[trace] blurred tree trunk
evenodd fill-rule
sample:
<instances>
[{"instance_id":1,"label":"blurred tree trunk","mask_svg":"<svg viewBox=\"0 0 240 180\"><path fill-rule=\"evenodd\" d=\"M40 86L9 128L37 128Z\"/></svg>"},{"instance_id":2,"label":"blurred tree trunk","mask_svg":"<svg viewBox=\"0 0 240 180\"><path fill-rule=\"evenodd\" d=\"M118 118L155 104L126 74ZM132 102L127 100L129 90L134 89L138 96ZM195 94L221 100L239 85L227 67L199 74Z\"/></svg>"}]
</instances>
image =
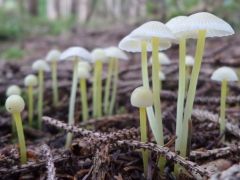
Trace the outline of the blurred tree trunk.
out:
<instances>
[{"instance_id":1,"label":"blurred tree trunk","mask_svg":"<svg viewBox=\"0 0 240 180\"><path fill-rule=\"evenodd\" d=\"M57 18L57 12L56 8L57 8L56 4L56 0L47 0L47 16L49 20L56 20Z\"/></svg>"},{"instance_id":2,"label":"blurred tree trunk","mask_svg":"<svg viewBox=\"0 0 240 180\"><path fill-rule=\"evenodd\" d=\"M3 0L0 0L0 8L3 4Z\"/></svg>"},{"instance_id":3,"label":"blurred tree trunk","mask_svg":"<svg viewBox=\"0 0 240 180\"><path fill-rule=\"evenodd\" d=\"M38 13L40 17L46 17L46 13L47 3L46 1L48 0L38 0Z\"/></svg>"},{"instance_id":4,"label":"blurred tree trunk","mask_svg":"<svg viewBox=\"0 0 240 180\"><path fill-rule=\"evenodd\" d=\"M89 0L78 0L78 9L77 14L78 12L78 18L79 22L84 23L85 23L88 17L89 11Z\"/></svg>"},{"instance_id":5,"label":"blurred tree trunk","mask_svg":"<svg viewBox=\"0 0 240 180\"><path fill-rule=\"evenodd\" d=\"M30 15L35 16L37 16L38 12L38 0L29 0L29 9Z\"/></svg>"},{"instance_id":6,"label":"blurred tree trunk","mask_svg":"<svg viewBox=\"0 0 240 180\"><path fill-rule=\"evenodd\" d=\"M69 18L71 14L72 6L72 0L62 0L58 3L61 3L59 4L60 8L60 14L62 18Z\"/></svg>"}]
</instances>

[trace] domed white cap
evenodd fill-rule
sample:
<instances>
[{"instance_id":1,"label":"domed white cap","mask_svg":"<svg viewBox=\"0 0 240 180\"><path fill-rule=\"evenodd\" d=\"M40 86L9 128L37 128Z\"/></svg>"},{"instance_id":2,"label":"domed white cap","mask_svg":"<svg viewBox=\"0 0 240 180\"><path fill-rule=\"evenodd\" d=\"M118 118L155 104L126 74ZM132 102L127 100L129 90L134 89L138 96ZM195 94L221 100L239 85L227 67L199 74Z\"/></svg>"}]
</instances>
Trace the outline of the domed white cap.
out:
<instances>
[{"instance_id":1,"label":"domed white cap","mask_svg":"<svg viewBox=\"0 0 240 180\"><path fill-rule=\"evenodd\" d=\"M38 83L37 77L35 75L31 74L27 75L24 79L24 84L26 87L29 86L36 86Z\"/></svg>"},{"instance_id":2,"label":"domed white cap","mask_svg":"<svg viewBox=\"0 0 240 180\"><path fill-rule=\"evenodd\" d=\"M234 30L233 29L227 22L212 14L207 12L200 12L189 16L189 23L192 25L188 28L191 30L195 32L197 38L197 31L200 30L206 30L206 37L217 37L228 36L234 34Z\"/></svg>"},{"instance_id":3,"label":"domed white cap","mask_svg":"<svg viewBox=\"0 0 240 180\"><path fill-rule=\"evenodd\" d=\"M236 73L232 68L226 67L221 67L214 71L211 77L212 80L219 81L224 81L222 80L231 81L238 81L238 78Z\"/></svg>"},{"instance_id":4,"label":"domed white cap","mask_svg":"<svg viewBox=\"0 0 240 180\"><path fill-rule=\"evenodd\" d=\"M78 68L78 77L81 79L88 79L90 76L89 70L86 68Z\"/></svg>"},{"instance_id":5,"label":"domed white cap","mask_svg":"<svg viewBox=\"0 0 240 180\"><path fill-rule=\"evenodd\" d=\"M78 68L85 68L89 71L91 71L92 68L89 62L85 61L80 61L78 64Z\"/></svg>"},{"instance_id":6,"label":"domed white cap","mask_svg":"<svg viewBox=\"0 0 240 180\"><path fill-rule=\"evenodd\" d=\"M169 58L165 53L159 52L158 55L159 59L158 57L159 61L159 63L163 65L169 65L171 62ZM150 64L152 64L152 55L149 60Z\"/></svg>"},{"instance_id":7,"label":"domed white cap","mask_svg":"<svg viewBox=\"0 0 240 180\"><path fill-rule=\"evenodd\" d=\"M147 107L152 106L153 102L153 95L150 89L142 86L141 86L137 88L132 92L131 97L131 102L132 106L139 107L139 108L142 107Z\"/></svg>"},{"instance_id":8,"label":"domed white cap","mask_svg":"<svg viewBox=\"0 0 240 180\"><path fill-rule=\"evenodd\" d=\"M5 103L6 110L11 113L15 113L22 112L25 106L25 103L22 97L18 95L12 95L8 97Z\"/></svg>"},{"instance_id":9,"label":"domed white cap","mask_svg":"<svg viewBox=\"0 0 240 180\"><path fill-rule=\"evenodd\" d=\"M194 58L192 56L188 55L186 55L185 60L185 65L188 66L193 66L194 64Z\"/></svg>"},{"instance_id":10,"label":"domed white cap","mask_svg":"<svg viewBox=\"0 0 240 180\"><path fill-rule=\"evenodd\" d=\"M91 60L91 55L85 48L79 47L71 47L67 49L63 52L62 53L60 57L61 60L74 60L75 57L77 57L82 60Z\"/></svg>"},{"instance_id":11,"label":"domed white cap","mask_svg":"<svg viewBox=\"0 0 240 180\"><path fill-rule=\"evenodd\" d=\"M128 57L123 51L116 47L111 47L104 49L107 57L111 58L115 58L124 60L128 60Z\"/></svg>"},{"instance_id":12,"label":"domed white cap","mask_svg":"<svg viewBox=\"0 0 240 180\"><path fill-rule=\"evenodd\" d=\"M91 53L91 56L92 62L95 62L99 60L99 61L106 62L107 60L106 52L103 50L105 49L98 48L94 49Z\"/></svg>"},{"instance_id":13,"label":"domed white cap","mask_svg":"<svg viewBox=\"0 0 240 180\"><path fill-rule=\"evenodd\" d=\"M46 61L50 62L55 61L61 60L60 59L61 52L59 50L55 49L52 50L50 50L47 55L46 57Z\"/></svg>"},{"instance_id":14,"label":"domed white cap","mask_svg":"<svg viewBox=\"0 0 240 180\"><path fill-rule=\"evenodd\" d=\"M159 79L161 80L165 80L166 79L165 75L161 70L159 73Z\"/></svg>"},{"instance_id":15,"label":"domed white cap","mask_svg":"<svg viewBox=\"0 0 240 180\"><path fill-rule=\"evenodd\" d=\"M40 71L38 70L46 71L50 71L50 67L49 66L44 60L40 59L38 60L36 60L32 65L32 69L35 71Z\"/></svg>"},{"instance_id":16,"label":"domed white cap","mask_svg":"<svg viewBox=\"0 0 240 180\"><path fill-rule=\"evenodd\" d=\"M6 93L7 96L16 95L20 95L21 94L21 90L19 86L15 85L12 85L8 87Z\"/></svg>"}]
</instances>

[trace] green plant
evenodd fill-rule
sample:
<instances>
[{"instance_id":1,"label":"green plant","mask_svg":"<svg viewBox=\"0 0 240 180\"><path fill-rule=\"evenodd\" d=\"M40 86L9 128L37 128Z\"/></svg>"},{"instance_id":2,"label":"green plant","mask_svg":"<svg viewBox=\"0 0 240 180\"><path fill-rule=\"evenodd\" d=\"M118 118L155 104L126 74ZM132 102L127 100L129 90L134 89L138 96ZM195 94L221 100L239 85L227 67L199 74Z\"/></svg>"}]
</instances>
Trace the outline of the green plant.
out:
<instances>
[{"instance_id":1,"label":"green plant","mask_svg":"<svg viewBox=\"0 0 240 180\"><path fill-rule=\"evenodd\" d=\"M25 54L25 52L21 49L17 47L13 47L15 46L11 47L3 51L0 56L1 56L1 58L5 59L14 60L23 58L23 57Z\"/></svg>"}]
</instances>

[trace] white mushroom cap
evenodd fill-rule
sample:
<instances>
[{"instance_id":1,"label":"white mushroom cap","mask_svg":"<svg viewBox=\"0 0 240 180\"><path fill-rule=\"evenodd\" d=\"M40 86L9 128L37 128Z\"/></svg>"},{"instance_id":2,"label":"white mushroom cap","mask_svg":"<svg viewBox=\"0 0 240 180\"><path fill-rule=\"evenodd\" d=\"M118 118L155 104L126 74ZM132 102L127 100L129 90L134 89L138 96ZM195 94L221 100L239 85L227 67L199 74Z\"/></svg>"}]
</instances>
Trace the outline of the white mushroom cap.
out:
<instances>
[{"instance_id":1,"label":"white mushroom cap","mask_svg":"<svg viewBox=\"0 0 240 180\"><path fill-rule=\"evenodd\" d=\"M40 59L38 60L36 60L32 65L32 69L35 71L40 71L38 70L46 71L50 71L50 67L49 66L44 60Z\"/></svg>"},{"instance_id":2,"label":"white mushroom cap","mask_svg":"<svg viewBox=\"0 0 240 180\"><path fill-rule=\"evenodd\" d=\"M111 47L104 49L107 57L111 58L115 58L124 60L128 60L128 57L123 51L116 47Z\"/></svg>"},{"instance_id":3,"label":"white mushroom cap","mask_svg":"<svg viewBox=\"0 0 240 180\"><path fill-rule=\"evenodd\" d=\"M46 57L46 61L49 62L61 60L60 59L61 52L59 50L55 49L51 50L50 50L47 55Z\"/></svg>"},{"instance_id":4,"label":"white mushroom cap","mask_svg":"<svg viewBox=\"0 0 240 180\"><path fill-rule=\"evenodd\" d=\"M165 80L166 79L165 75L161 70L159 73L159 79L161 80Z\"/></svg>"},{"instance_id":5,"label":"white mushroom cap","mask_svg":"<svg viewBox=\"0 0 240 180\"><path fill-rule=\"evenodd\" d=\"M107 61L106 51L105 53L104 49L98 48L97 48L93 50L92 49L91 56L92 62L100 61L105 62Z\"/></svg>"},{"instance_id":6,"label":"white mushroom cap","mask_svg":"<svg viewBox=\"0 0 240 180\"><path fill-rule=\"evenodd\" d=\"M197 38L197 31L200 30L206 30L206 37L217 37L228 36L234 34L234 30L233 29L227 22L212 14L207 12L200 12L189 16L189 20L188 18L190 24L189 29L195 32Z\"/></svg>"},{"instance_id":7,"label":"white mushroom cap","mask_svg":"<svg viewBox=\"0 0 240 180\"><path fill-rule=\"evenodd\" d=\"M169 58L165 53L159 52L158 55L159 59L158 57L159 61L159 63L163 65L169 65L171 62ZM149 60L150 64L152 64L152 55Z\"/></svg>"},{"instance_id":8,"label":"white mushroom cap","mask_svg":"<svg viewBox=\"0 0 240 180\"><path fill-rule=\"evenodd\" d=\"M37 77L35 75L31 74L27 75L24 79L24 84L26 87L31 86L37 86L38 82Z\"/></svg>"},{"instance_id":9,"label":"white mushroom cap","mask_svg":"<svg viewBox=\"0 0 240 180\"><path fill-rule=\"evenodd\" d=\"M214 71L211 77L212 80L217 81L224 81L222 80L231 81L238 81L238 78L236 73L232 68L226 67L221 67Z\"/></svg>"},{"instance_id":10,"label":"white mushroom cap","mask_svg":"<svg viewBox=\"0 0 240 180\"><path fill-rule=\"evenodd\" d=\"M132 92L131 97L131 102L132 106L140 108L143 107L147 107L152 106L153 102L153 95L150 89L142 86L141 86L137 88Z\"/></svg>"},{"instance_id":11,"label":"white mushroom cap","mask_svg":"<svg viewBox=\"0 0 240 180\"><path fill-rule=\"evenodd\" d=\"M8 97L5 103L6 110L11 113L15 113L22 112L25 106L25 103L22 97L18 95L12 95Z\"/></svg>"},{"instance_id":12,"label":"white mushroom cap","mask_svg":"<svg viewBox=\"0 0 240 180\"><path fill-rule=\"evenodd\" d=\"M83 79L88 79L90 76L89 70L86 68L78 68L78 78Z\"/></svg>"},{"instance_id":13,"label":"white mushroom cap","mask_svg":"<svg viewBox=\"0 0 240 180\"><path fill-rule=\"evenodd\" d=\"M78 68L85 68L89 71L91 71L92 67L89 62L85 61L80 61L78 64Z\"/></svg>"},{"instance_id":14,"label":"white mushroom cap","mask_svg":"<svg viewBox=\"0 0 240 180\"><path fill-rule=\"evenodd\" d=\"M85 48L79 47L71 47L67 49L63 52L62 53L60 57L61 60L74 60L75 57L78 57L79 61L80 59L83 60L91 60L91 55Z\"/></svg>"},{"instance_id":15,"label":"white mushroom cap","mask_svg":"<svg viewBox=\"0 0 240 180\"><path fill-rule=\"evenodd\" d=\"M21 94L21 90L19 86L15 85L12 85L8 87L6 93L7 96L16 95L20 95Z\"/></svg>"},{"instance_id":16,"label":"white mushroom cap","mask_svg":"<svg viewBox=\"0 0 240 180\"><path fill-rule=\"evenodd\" d=\"M185 65L188 66L193 66L194 64L194 57L190 56L191 55L186 55L185 60Z\"/></svg>"},{"instance_id":17,"label":"white mushroom cap","mask_svg":"<svg viewBox=\"0 0 240 180\"><path fill-rule=\"evenodd\" d=\"M139 39L132 38L129 36L124 37L120 42L119 41L118 47L122 50L129 52L140 52L142 51L141 46L141 40ZM147 51L152 51L152 49L149 43L147 43Z\"/></svg>"}]
</instances>

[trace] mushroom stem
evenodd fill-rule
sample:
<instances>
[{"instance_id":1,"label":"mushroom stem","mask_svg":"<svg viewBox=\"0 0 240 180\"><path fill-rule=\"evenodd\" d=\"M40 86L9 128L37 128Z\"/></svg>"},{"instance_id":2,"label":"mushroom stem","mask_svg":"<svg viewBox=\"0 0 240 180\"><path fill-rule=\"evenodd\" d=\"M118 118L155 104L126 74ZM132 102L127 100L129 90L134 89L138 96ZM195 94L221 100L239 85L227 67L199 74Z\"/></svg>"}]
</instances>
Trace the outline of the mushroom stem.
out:
<instances>
[{"instance_id":1,"label":"mushroom stem","mask_svg":"<svg viewBox=\"0 0 240 180\"><path fill-rule=\"evenodd\" d=\"M74 123L74 117L75 105L76 95L78 79L77 75L78 67L78 61L77 56L74 60L73 65L73 75L71 91L70 100L69 110L68 119L68 125L73 125ZM72 133L68 133L67 136L65 147L68 148L69 148L70 145L72 140Z\"/></svg>"},{"instance_id":2,"label":"mushroom stem","mask_svg":"<svg viewBox=\"0 0 240 180\"><path fill-rule=\"evenodd\" d=\"M98 72L97 79L98 77L97 84L97 116L100 117L102 116L102 65L103 67L102 61L99 61L98 66Z\"/></svg>"},{"instance_id":3,"label":"mushroom stem","mask_svg":"<svg viewBox=\"0 0 240 180\"><path fill-rule=\"evenodd\" d=\"M23 130L22 122L21 117L19 112L17 113L13 113L13 115L16 125L18 137L19 142L20 154L20 158L21 164L25 164L27 161L27 154L25 140Z\"/></svg>"},{"instance_id":4,"label":"mushroom stem","mask_svg":"<svg viewBox=\"0 0 240 180\"><path fill-rule=\"evenodd\" d=\"M39 70L38 73L39 85L38 100L38 129L41 129L42 127L42 115L43 99L43 95L44 91L43 93L44 89L43 90L44 82L44 72L43 70Z\"/></svg>"},{"instance_id":5,"label":"mushroom stem","mask_svg":"<svg viewBox=\"0 0 240 180\"><path fill-rule=\"evenodd\" d=\"M29 126L32 127L33 113L33 87L32 86L28 86L28 116Z\"/></svg>"},{"instance_id":6,"label":"mushroom stem","mask_svg":"<svg viewBox=\"0 0 240 180\"><path fill-rule=\"evenodd\" d=\"M102 72L101 73L102 69L102 62L99 60L95 62L94 67L94 74L93 91L93 116L96 117L100 117L102 115L101 106L101 91L100 93L101 86L102 82L101 84Z\"/></svg>"},{"instance_id":7,"label":"mushroom stem","mask_svg":"<svg viewBox=\"0 0 240 180\"><path fill-rule=\"evenodd\" d=\"M206 30L199 30L195 57L195 62L193 66L191 77L189 84L189 88L188 90L185 108L184 112L183 127L182 135L181 148L180 154L184 157L188 156L187 155L187 140L189 139L188 136L188 126L189 122L187 121L191 121L191 117L193 106L195 96L196 92L197 82L201 66L202 58L203 57L205 44Z\"/></svg>"},{"instance_id":8,"label":"mushroom stem","mask_svg":"<svg viewBox=\"0 0 240 180\"><path fill-rule=\"evenodd\" d=\"M109 63L108 68L106 83L105 88L104 104L104 114L107 115L109 111L109 99L110 91L111 79L113 71L113 68L114 58L111 58Z\"/></svg>"},{"instance_id":9,"label":"mushroom stem","mask_svg":"<svg viewBox=\"0 0 240 180\"><path fill-rule=\"evenodd\" d=\"M223 134L225 130L226 119L225 118L226 103L227 89L227 81L225 80L223 80L221 86L221 95L220 110L220 122L219 120L220 126L220 133ZM224 134L221 140L223 143L225 140L225 136Z\"/></svg>"},{"instance_id":10,"label":"mushroom stem","mask_svg":"<svg viewBox=\"0 0 240 180\"><path fill-rule=\"evenodd\" d=\"M185 86L185 91L187 95L189 84L189 80L191 76L192 68L191 66L186 66L186 73L185 71L186 75L186 79Z\"/></svg>"},{"instance_id":11,"label":"mushroom stem","mask_svg":"<svg viewBox=\"0 0 240 180\"><path fill-rule=\"evenodd\" d=\"M57 63L56 61L52 61L51 63L52 75L52 82L53 98L53 105L56 107L58 104L58 98L59 100L58 91L57 74Z\"/></svg>"},{"instance_id":12,"label":"mushroom stem","mask_svg":"<svg viewBox=\"0 0 240 180\"><path fill-rule=\"evenodd\" d=\"M114 75L113 84L113 88L111 96L110 106L109 111L109 115L112 115L113 113L114 107L116 100L117 93L118 77L118 69L119 71L118 63L118 59L114 58Z\"/></svg>"},{"instance_id":13,"label":"mushroom stem","mask_svg":"<svg viewBox=\"0 0 240 180\"><path fill-rule=\"evenodd\" d=\"M141 142L147 142L147 124L146 113L146 109L144 108L139 108L140 118L140 126L141 138ZM148 151L146 150L142 150L143 163L145 176L147 177L147 173L148 161Z\"/></svg>"},{"instance_id":14,"label":"mushroom stem","mask_svg":"<svg viewBox=\"0 0 240 180\"><path fill-rule=\"evenodd\" d=\"M83 121L89 120L87 119L89 118L88 109L87 94L86 80L87 79L80 79L80 91L81 97L82 109Z\"/></svg>"}]
</instances>

